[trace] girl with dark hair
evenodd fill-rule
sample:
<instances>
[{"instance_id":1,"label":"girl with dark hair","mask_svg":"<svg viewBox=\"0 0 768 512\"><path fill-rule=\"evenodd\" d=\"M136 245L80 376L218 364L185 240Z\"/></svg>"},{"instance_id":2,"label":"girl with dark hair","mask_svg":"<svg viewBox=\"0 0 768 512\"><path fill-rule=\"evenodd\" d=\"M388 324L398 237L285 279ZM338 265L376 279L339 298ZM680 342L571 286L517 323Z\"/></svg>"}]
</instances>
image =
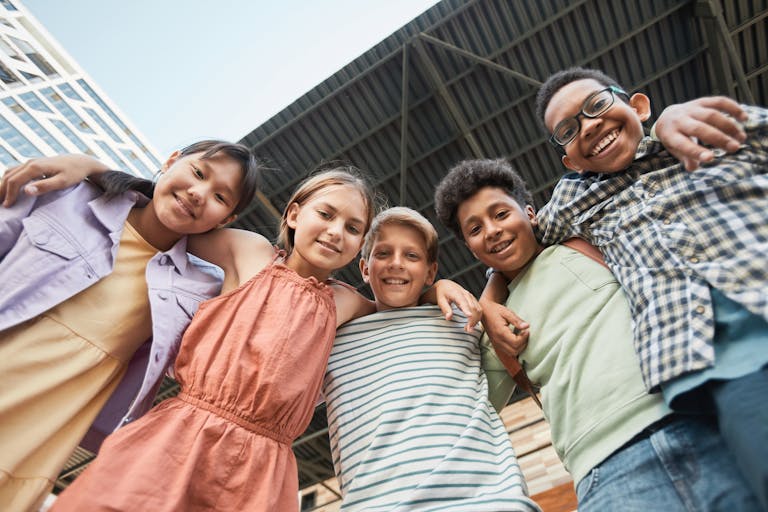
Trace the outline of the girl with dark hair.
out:
<instances>
[{"instance_id":1,"label":"girl with dark hair","mask_svg":"<svg viewBox=\"0 0 768 512\"><path fill-rule=\"evenodd\" d=\"M175 357L182 334L201 301L219 294L222 279L214 267L188 258L186 235L207 232L231 222L255 195L259 169L253 154L244 146L217 141L203 141L173 153L163 165L157 184L116 172L101 176L105 191L88 182L37 197L21 193L15 206L0 209L0 328L0 458L0 507L4 510L36 510L68 458L122 380L135 353L151 354L136 369L145 375L139 388L120 390L126 405L109 430L128 422L148 411L167 367Z\"/></svg>"}]
</instances>

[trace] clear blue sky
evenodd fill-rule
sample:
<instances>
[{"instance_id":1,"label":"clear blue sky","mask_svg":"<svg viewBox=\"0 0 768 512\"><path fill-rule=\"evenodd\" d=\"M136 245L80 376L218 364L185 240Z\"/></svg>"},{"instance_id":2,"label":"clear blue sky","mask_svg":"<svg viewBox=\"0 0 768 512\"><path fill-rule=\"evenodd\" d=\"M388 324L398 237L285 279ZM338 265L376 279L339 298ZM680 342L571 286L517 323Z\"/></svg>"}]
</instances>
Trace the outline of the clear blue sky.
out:
<instances>
[{"instance_id":1,"label":"clear blue sky","mask_svg":"<svg viewBox=\"0 0 768 512\"><path fill-rule=\"evenodd\" d=\"M107 94L159 151L161 157L186 144L208 137L238 140L326 78L434 4L435 0L49 0L21 0L24 5Z\"/></svg>"}]
</instances>

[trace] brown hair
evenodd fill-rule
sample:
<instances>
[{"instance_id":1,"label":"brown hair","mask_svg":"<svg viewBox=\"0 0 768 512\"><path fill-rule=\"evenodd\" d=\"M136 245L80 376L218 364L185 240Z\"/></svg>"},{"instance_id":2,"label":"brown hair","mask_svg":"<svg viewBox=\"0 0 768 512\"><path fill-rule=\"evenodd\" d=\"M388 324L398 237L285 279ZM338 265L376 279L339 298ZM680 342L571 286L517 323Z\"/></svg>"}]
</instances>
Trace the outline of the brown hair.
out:
<instances>
[{"instance_id":1,"label":"brown hair","mask_svg":"<svg viewBox=\"0 0 768 512\"><path fill-rule=\"evenodd\" d=\"M362 248L361 257L367 261L370 256L371 251L380 231L381 227L392 224L410 227L419 232L424 241L427 254L428 263L433 263L437 261L438 251L438 235L433 225L422 215L418 212L410 208L404 207L393 207L382 211L373 219L370 229L365 238Z\"/></svg>"}]
</instances>

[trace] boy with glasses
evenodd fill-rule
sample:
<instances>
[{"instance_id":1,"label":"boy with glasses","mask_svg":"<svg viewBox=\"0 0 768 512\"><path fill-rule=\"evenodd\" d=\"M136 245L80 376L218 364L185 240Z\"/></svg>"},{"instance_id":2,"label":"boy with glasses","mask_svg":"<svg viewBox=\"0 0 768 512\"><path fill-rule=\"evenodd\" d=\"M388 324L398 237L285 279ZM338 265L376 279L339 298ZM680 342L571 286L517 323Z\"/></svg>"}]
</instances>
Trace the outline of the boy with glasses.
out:
<instances>
[{"instance_id":1,"label":"boy with glasses","mask_svg":"<svg viewBox=\"0 0 768 512\"><path fill-rule=\"evenodd\" d=\"M644 136L642 123L650 117L650 100L644 94L627 94L614 79L595 69L573 68L553 74L541 88L537 97L537 115L563 153L562 162L575 173L564 176L555 188L551 201L539 211L538 235L544 246L579 236L598 247L627 294L633 315L634 343L647 390L661 392L672 410L716 415L723 438L763 507L768 510L768 354L768 181L768 111L758 107L744 107L749 119L743 125L747 141L734 153L715 152L701 170L690 173L656 141Z\"/></svg>"}]
</instances>

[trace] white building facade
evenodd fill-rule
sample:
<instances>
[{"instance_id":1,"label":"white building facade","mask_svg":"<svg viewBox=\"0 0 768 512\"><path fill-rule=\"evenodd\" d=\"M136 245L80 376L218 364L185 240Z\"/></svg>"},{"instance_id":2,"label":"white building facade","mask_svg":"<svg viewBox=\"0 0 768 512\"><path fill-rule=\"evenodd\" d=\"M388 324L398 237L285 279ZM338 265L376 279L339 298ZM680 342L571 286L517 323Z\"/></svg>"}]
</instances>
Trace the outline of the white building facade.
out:
<instances>
[{"instance_id":1,"label":"white building facade","mask_svg":"<svg viewBox=\"0 0 768 512\"><path fill-rule=\"evenodd\" d=\"M7 169L32 158L67 153L83 153L91 155L114 168L149 178L161 167L157 153L109 99L18 0L0 0L0 176Z\"/></svg>"}]
</instances>

